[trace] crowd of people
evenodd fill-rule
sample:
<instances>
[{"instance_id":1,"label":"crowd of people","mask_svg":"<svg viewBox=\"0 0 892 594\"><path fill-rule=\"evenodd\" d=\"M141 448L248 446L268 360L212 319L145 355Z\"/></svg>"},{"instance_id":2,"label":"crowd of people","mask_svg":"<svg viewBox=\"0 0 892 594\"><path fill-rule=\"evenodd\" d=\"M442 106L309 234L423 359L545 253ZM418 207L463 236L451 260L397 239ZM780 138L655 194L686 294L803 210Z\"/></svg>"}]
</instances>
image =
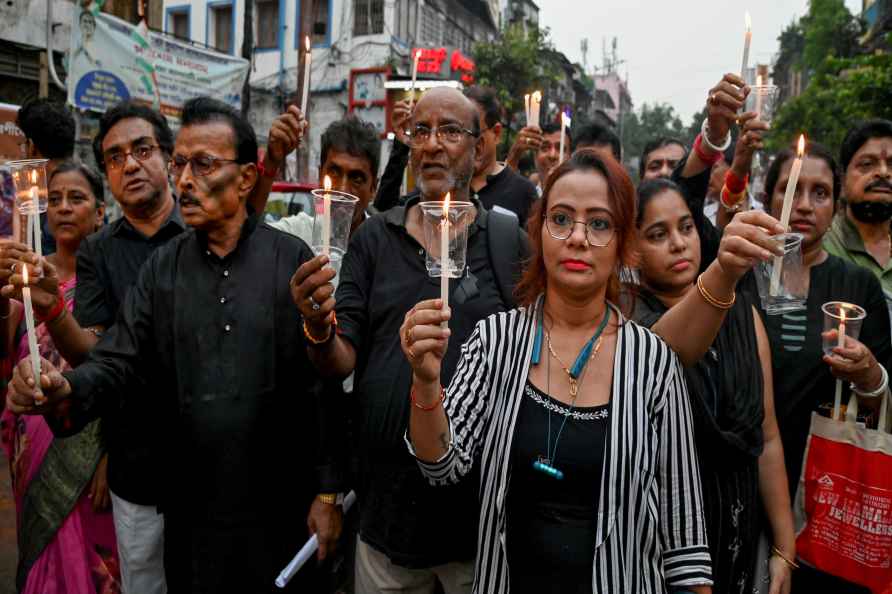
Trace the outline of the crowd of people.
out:
<instances>
[{"instance_id":1,"label":"crowd of people","mask_svg":"<svg viewBox=\"0 0 892 594\"><path fill-rule=\"evenodd\" d=\"M103 114L92 148L100 173L72 158L74 126L65 107L35 100L18 112L30 156L48 159L48 231L56 247L41 258L16 238L0 240L0 310L6 403L0 427L12 474L19 533L18 591L29 593L272 592L276 576L312 534L318 539L317 562L305 565L287 587L291 592L333 592L332 566L349 567L349 591L423 593L867 593L868 589L810 566L797 557L793 506L814 411L827 416L839 377L875 427L892 360L892 121L854 123L837 158L813 137L806 144L788 226L800 236L809 283L804 308L776 315L764 310L752 268L783 254L775 238L796 153L791 149L773 155L758 196L748 182L768 127L756 113L742 113L750 87L730 73L706 93L707 119L692 146L673 138L653 138L640 157L638 187L622 164L623 147L613 130L593 123L566 131L552 122L520 129L503 162L497 157L505 118L494 90L436 88L392 108L393 146L379 180L380 140L374 127L348 115L322 131L319 175L358 199L341 268L312 251L313 217L302 212L268 223L263 215L270 189L288 155L304 142L309 124L293 105L274 121L261 160L255 133L245 117L212 97L186 103L176 136L160 112L124 101ZM448 307L427 268L422 204L447 195L471 206L465 272L449 282ZM860 335L825 353L822 303L845 300L868 312ZM24 330L22 292L27 281L38 323L41 377L34 377ZM106 186L123 213L112 223L103 215ZM352 489L358 497L354 523L344 517L343 498ZM405 167L411 167L416 189L402 195ZM536 167L528 178L518 168L529 155Z\"/></svg>"}]
</instances>

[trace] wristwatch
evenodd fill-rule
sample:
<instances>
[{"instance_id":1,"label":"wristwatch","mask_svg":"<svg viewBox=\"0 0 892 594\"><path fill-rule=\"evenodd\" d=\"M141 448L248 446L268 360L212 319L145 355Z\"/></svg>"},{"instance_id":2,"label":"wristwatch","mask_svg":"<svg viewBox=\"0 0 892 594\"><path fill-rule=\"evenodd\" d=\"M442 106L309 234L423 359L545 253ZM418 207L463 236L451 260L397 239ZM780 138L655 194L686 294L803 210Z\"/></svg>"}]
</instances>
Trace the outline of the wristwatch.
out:
<instances>
[{"instance_id":1,"label":"wristwatch","mask_svg":"<svg viewBox=\"0 0 892 594\"><path fill-rule=\"evenodd\" d=\"M317 499L321 502L325 504L332 505L343 505L344 496L343 493L321 493L317 495Z\"/></svg>"}]
</instances>

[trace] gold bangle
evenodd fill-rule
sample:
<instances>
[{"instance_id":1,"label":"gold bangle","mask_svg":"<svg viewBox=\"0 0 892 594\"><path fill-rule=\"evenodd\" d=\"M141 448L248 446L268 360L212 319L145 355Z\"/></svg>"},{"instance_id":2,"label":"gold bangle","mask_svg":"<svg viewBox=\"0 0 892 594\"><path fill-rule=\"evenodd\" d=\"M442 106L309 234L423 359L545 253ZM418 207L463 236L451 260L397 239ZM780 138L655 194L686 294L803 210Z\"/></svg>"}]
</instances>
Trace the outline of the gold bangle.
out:
<instances>
[{"instance_id":1,"label":"gold bangle","mask_svg":"<svg viewBox=\"0 0 892 594\"><path fill-rule=\"evenodd\" d=\"M773 554L781 559L790 567L793 569L799 569L800 567L796 562L789 559L778 549L776 545L772 545L772 550Z\"/></svg>"},{"instance_id":2,"label":"gold bangle","mask_svg":"<svg viewBox=\"0 0 892 594\"><path fill-rule=\"evenodd\" d=\"M337 328L337 320L336 313L332 312L333 316L332 322L329 326L329 330L327 335L321 339L314 337L310 332L306 320L303 321L303 332L306 338L312 345L316 346L324 344L328 342L332 339Z\"/></svg>"},{"instance_id":3,"label":"gold bangle","mask_svg":"<svg viewBox=\"0 0 892 594\"><path fill-rule=\"evenodd\" d=\"M736 301L736 292L732 294L730 301L722 301L716 298L712 295L709 292L705 287L702 280L702 274L697 277L697 286L700 293L704 300L715 308L722 310L727 310L731 309Z\"/></svg>"}]
</instances>

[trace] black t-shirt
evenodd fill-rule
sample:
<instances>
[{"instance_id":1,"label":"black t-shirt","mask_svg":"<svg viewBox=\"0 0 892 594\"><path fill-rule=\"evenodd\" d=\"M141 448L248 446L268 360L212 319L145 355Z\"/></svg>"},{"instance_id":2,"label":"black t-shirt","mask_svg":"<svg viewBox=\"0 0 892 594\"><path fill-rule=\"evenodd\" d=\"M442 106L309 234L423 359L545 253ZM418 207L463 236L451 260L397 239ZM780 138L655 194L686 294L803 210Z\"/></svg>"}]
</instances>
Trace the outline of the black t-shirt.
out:
<instances>
[{"instance_id":1,"label":"black t-shirt","mask_svg":"<svg viewBox=\"0 0 892 594\"><path fill-rule=\"evenodd\" d=\"M525 227L532 205L538 198L536 187L528 180L514 171L509 166L504 166L500 172L487 178L487 184L474 194L487 209L492 210L495 205L513 213L518 217L518 221L521 226Z\"/></svg>"},{"instance_id":2,"label":"black t-shirt","mask_svg":"<svg viewBox=\"0 0 892 594\"><path fill-rule=\"evenodd\" d=\"M425 251L405 228L406 214L417 198L367 220L353 236L343 261L337 296L338 332L355 347L357 354L353 394L358 412L360 473L358 489L361 503L361 535L364 541L388 555L393 563L409 567L425 567L474 558L478 518L477 491L480 483L471 477L456 486L431 486L419 471L416 459L407 452L404 436L408 425L411 369L399 345L399 329L407 312L421 300L440 297L439 278L430 277L425 267ZM458 364L462 344L470 336L477 322L491 314L506 310L490 261L486 228L490 214L477 203L478 217L469 229L466 276L450 281L451 335L442 368L441 382L447 386Z\"/></svg>"},{"instance_id":3,"label":"black t-shirt","mask_svg":"<svg viewBox=\"0 0 892 594\"><path fill-rule=\"evenodd\" d=\"M769 315L759 309L771 343L772 355L775 409L783 443L787 471L792 495L798 484L810 423L811 413L822 405L834 403L835 379L822 357L823 304L830 301L844 301L858 305L865 309L867 316L861 328L859 340L869 348L879 363L888 369L892 355L889 318L882 289L877 279L870 271L850 264L829 254L826 261L811 268L809 292L805 310L781 315ZM850 392L846 381L843 392L843 403L847 402Z\"/></svg>"}]
</instances>

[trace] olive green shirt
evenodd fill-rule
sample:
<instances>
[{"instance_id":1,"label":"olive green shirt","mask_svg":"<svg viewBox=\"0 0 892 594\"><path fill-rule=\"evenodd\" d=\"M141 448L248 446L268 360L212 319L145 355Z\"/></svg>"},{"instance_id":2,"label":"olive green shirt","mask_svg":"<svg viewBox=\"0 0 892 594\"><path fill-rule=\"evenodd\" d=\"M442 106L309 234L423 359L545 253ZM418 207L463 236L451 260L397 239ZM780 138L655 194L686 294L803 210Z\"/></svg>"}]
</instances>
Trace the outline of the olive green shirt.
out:
<instances>
[{"instance_id":1,"label":"olive green shirt","mask_svg":"<svg viewBox=\"0 0 892 594\"><path fill-rule=\"evenodd\" d=\"M887 306L892 317L892 257L884 267L868 252L857 228L847 216L845 210L841 210L835 216L830 228L823 238L823 247L827 252L873 272L880 282L886 299Z\"/></svg>"}]
</instances>

